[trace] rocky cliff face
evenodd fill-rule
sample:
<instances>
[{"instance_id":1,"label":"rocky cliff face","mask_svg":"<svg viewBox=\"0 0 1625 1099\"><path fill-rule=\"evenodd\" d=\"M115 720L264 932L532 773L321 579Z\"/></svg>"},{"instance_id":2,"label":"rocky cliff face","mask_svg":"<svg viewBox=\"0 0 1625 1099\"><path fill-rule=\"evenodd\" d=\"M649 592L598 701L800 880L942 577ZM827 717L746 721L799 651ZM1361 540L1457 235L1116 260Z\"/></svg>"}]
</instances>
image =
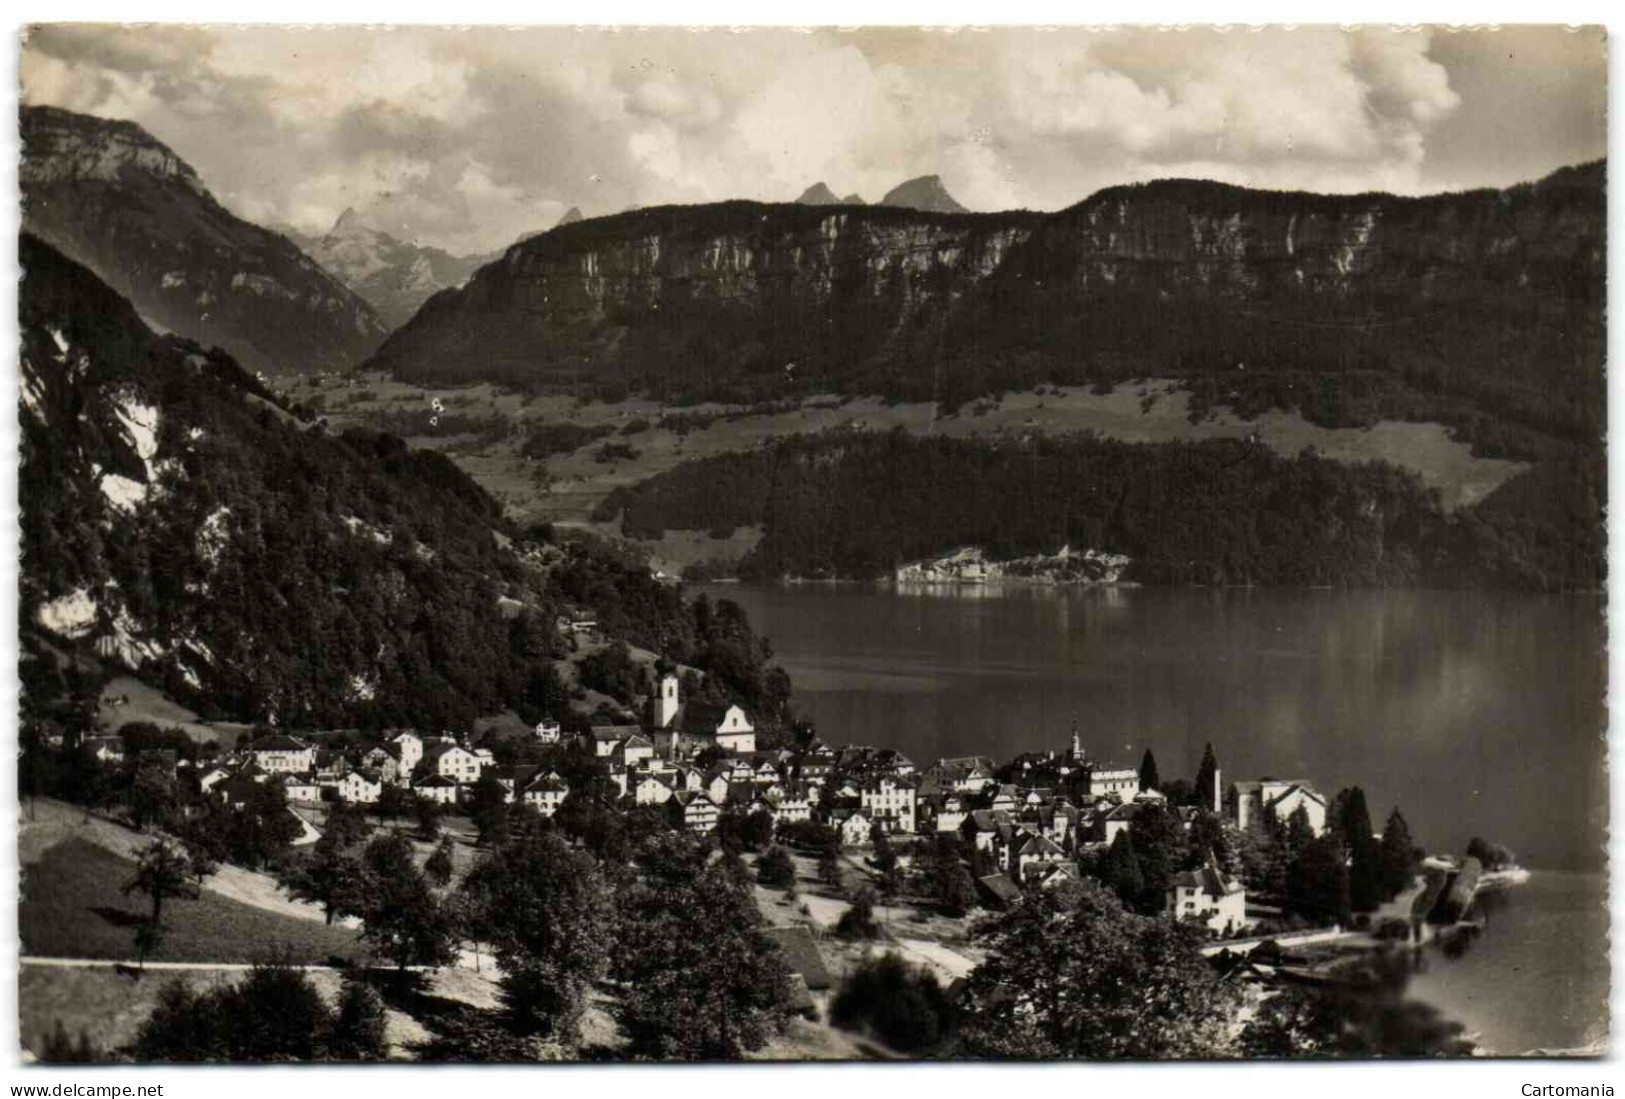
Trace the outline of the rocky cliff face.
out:
<instances>
[{"instance_id":1,"label":"rocky cliff face","mask_svg":"<svg viewBox=\"0 0 1625 1099\"><path fill-rule=\"evenodd\" d=\"M1541 418L1573 421L1599 392L1604 238L1603 165L1595 164L1514 189L1417 199L1272 193L1186 180L1111 189L1059 213L941 214L879 206L856 209L744 203L644 210L560 228L515 247L459 290L441 293L384 344L374 362L410 379L480 378L584 386L612 378L668 394L744 398L774 389L794 361L797 385L927 397L1048 381L1084 383L1172 373L1200 380L1220 402L1263 375L1272 378L1264 402L1343 401L1329 411L1303 406L1321 422L1361 422L1364 405L1418 392L1430 400L1468 391L1498 412L1556 392Z\"/></svg>"},{"instance_id":2,"label":"rocky cliff face","mask_svg":"<svg viewBox=\"0 0 1625 1099\"><path fill-rule=\"evenodd\" d=\"M481 265L492 260L494 256L456 256L441 249L405 242L365 222L353 209L347 209L325 236L305 243L306 252L376 310L384 323L392 328L407 322L430 296L443 289L461 285Z\"/></svg>"},{"instance_id":3,"label":"rocky cliff face","mask_svg":"<svg viewBox=\"0 0 1625 1099\"><path fill-rule=\"evenodd\" d=\"M375 350L387 330L373 309L286 238L235 217L216 202L190 166L138 126L45 107L25 107L21 114L22 155L20 169L24 227L93 271L132 302L149 323L226 350L252 369L278 371L351 367Z\"/></svg>"}]
</instances>

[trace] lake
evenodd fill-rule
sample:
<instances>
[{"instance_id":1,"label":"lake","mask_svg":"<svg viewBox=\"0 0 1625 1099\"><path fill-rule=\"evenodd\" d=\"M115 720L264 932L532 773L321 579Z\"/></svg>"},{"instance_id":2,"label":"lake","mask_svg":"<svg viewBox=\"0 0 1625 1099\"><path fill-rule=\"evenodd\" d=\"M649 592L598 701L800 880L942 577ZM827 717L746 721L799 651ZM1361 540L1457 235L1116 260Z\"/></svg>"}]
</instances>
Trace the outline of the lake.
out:
<instances>
[{"instance_id":1,"label":"lake","mask_svg":"<svg viewBox=\"0 0 1625 1099\"><path fill-rule=\"evenodd\" d=\"M1582 1045L1606 1000L1605 830L1607 818L1602 608L1598 598L1472 592L991 586L718 585L700 589L741 603L793 678L796 706L829 742L899 747L923 767L939 757L1065 749L1074 720L1094 757L1133 766L1150 747L1163 776L1193 778L1206 742L1213 742L1226 781L1271 775L1310 778L1328 797L1344 786L1363 786L1377 828L1399 806L1417 841L1434 851L1460 853L1474 834L1511 847L1536 874L1530 885L1494 901L1488 930L1458 962L1437 953L1412 988L1502 1052ZM1492 1007L1496 981L1517 984L1516 1006Z\"/></svg>"}]
</instances>

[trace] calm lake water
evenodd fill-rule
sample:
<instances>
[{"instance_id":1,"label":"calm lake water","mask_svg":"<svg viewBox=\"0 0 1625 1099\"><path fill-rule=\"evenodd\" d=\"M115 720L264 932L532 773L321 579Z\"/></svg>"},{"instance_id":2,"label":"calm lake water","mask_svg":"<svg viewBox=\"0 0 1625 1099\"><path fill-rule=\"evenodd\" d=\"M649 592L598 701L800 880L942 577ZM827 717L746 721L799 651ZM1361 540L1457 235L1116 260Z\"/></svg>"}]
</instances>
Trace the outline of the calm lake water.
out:
<instances>
[{"instance_id":1,"label":"calm lake water","mask_svg":"<svg viewBox=\"0 0 1625 1099\"><path fill-rule=\"evenodd\" d=\"M704 589L743 605L794 680L796 704L826 740L898 747L924 766L939 757L1065 748L1074 719L1094 756L1135 765L1149 746L1163 776L1193 778L1205 743L1212 741L1227 781L1269 775L1311 778L1328 797L1343 786L1363 786L1377 828L1398 805L1418 842L1437 852L1461 852L1474 834L1510 846L1536 874L1533 883L1495 902L1489 929L1459 961L1437 954L1411 987L1502 1052L1580 1045L1594 1037L1607 995L1604 851L1607 814L1602 613L1597 598L1481 593L1128 588L1061 590L1022 586L723 585ZM1498 982L1519 992L1492 997Z\"/></svg>"}]
</instances>

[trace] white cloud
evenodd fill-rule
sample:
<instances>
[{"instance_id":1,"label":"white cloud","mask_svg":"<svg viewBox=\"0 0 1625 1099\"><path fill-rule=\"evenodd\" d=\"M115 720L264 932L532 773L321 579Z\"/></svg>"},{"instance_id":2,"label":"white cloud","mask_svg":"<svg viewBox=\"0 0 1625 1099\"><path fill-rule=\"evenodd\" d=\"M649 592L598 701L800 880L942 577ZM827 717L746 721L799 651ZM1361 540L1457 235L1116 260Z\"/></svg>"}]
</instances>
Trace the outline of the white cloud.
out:
<instances>
[{"instance_id":1,"label":"white cloud","mask_svg":"<svg viewBox=\"0 0 1625 1099\"><path fill-rule=\"evenodd\" d=\"M22 51L21 74L26 100L137 120L192 162L223 201L256 218L324 228L347 206L373 207L428 241L460 250L489 250L548 223L571 204L598 215L634 205L746 197L786 201L815 181L874 200L907 177L934 172L970 208L1060 208L1109 183L1186 173L1274 187L1419 189L1431 131L1447 124L1462 103L1444 67L1429 58L1429 35L1381 30L1111 31L1012 29L951 33L879 29L854 32L520 29L435 30L65 27L36 29Z\"/></svg>"}]
</instances>

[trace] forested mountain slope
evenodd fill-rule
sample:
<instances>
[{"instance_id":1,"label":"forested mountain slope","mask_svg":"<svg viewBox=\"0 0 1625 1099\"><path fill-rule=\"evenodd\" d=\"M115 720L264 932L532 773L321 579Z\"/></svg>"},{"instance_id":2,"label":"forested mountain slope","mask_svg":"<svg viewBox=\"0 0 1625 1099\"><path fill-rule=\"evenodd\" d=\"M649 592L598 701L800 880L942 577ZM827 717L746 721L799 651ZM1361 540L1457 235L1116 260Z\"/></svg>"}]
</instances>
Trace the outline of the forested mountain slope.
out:
<instances>
[{"instance_id":1,"label":"forested mountain slope","mask_svg":"<svg viewBox=\"0 0 1625 1099\"><path fill-rule=\"evenodd\" d=\"M1241 439L1134 445L1082 434L988 439L919 438L908 434L841 431L785 438L752 451L696 460L608 496L595 517L604 523L620 518L629 537L658 538L667 530L710 530L718 538L739 526L761 526L764 536L738 567L752 577L889 577L900 565L974 544L996 561L1057 552L1061 547L1128 555L1126 579L1155 584L1506 587L1546 590L1600 588L1605 567L1597 501L1583 508L1582 485L1563 482L1563 466L1536 467L1475 506L1449 515L1416 476L1381 462L1341 463L1307 452L1291 458Z\"/></svg>"},{"instance_id":2,"label":"forested mountain slope","mask_svg":"<svg viewBox=\"0 0 1625 1099\"><path fill-rule=\"evenodd\" d=\"M229 357L147 329L129 304L82 267L26 233L21 239L22 435L19 491L22 535L21 624L90 646L162 683L173 696L223 716L308 722L361 718L369 706L418 721L486 707L502 698L521 656L527 619L505 622L496 598L523 580L523 569L493 541L498 507L443 455L410 451L389 436L352 432L341 438L299 424Z\"/></svg>"}]
</instances>

